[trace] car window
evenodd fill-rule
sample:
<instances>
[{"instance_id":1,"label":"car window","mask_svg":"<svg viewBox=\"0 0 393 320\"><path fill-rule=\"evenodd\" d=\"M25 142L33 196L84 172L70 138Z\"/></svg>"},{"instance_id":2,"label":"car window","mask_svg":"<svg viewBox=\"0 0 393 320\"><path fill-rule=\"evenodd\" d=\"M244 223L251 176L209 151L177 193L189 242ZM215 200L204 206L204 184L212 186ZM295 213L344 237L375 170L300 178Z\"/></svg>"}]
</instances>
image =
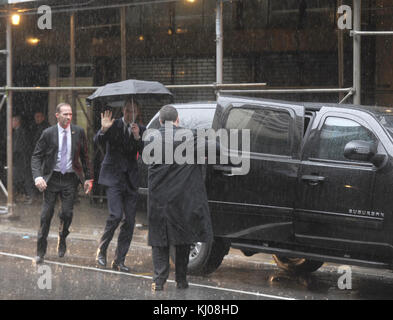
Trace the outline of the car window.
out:
<instances>
[{"instance_id":1,"label":"car window","mask_svg":"<svg viewBox=\"0 0 393 320\"><path fill-rule=\"evenodd\" d=\"M377 116L377 118L382 126L384 126L388 131L391 137L393 138L393 115L381 114Z\"/></svg>"},{"instance_id":2,"label":"car window","mask_svg":"<svg viewBox=\"0 0 393 320\"><path fill-rule=\"evenodd\" d=\"M377 140L373 133L366 128L355 121L348 119L337 117L327 117L321 130L318 147L316 151L316 158L341 161L352 161L344 157L344 148L347 143L353 140L361 140L369 142L376 142Z\"/></svg>"},{"instance_id":3,"label":"car window","mask_svg":"<svg viewBox=\"0 0 393 320\"><path fill-rule=\"evenodd\" d=\"M291 118L289 113L283 110L261 109L233 108L230 112L226 124L226 129L250 129L250 151L256 153L260 153L280 155L290 155L291 151L290 136L290 128ZM239 138L239 145L241 142L241 138Z\"/></svg>"},{"instance_id":4,"label":"car window","mask_svg":"<svg viewBox=\"0 0 393 320\"><path fill-rule=\"evenodd\" d=\"M215 112L215 108L193 108L181 109L177 109L180 121L179 126L189 129L206 129L211 128L213 119ZM160 128L159 116L157 113L154 118L153 118L148 126L149 129L156 129Z\"/></svg>"}]
</instances>

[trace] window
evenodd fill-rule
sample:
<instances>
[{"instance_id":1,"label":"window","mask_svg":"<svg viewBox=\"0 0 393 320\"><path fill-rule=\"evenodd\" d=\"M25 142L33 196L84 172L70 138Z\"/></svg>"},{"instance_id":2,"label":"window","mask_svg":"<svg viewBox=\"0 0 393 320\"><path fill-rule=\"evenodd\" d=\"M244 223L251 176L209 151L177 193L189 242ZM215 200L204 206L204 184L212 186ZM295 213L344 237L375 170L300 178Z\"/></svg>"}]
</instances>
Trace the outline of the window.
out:
<instances>
[{"instance_id":1,"label":"window","mask_svg":"<svg viewBox=\"0 0 393 320\"><path fill-rule=\"evenodd\" d=\"M290 128L291 118L288 112L279 110L265 109L257 109L235 108L230 111L226 125L226 129L250 129L250 151L254 153L260 153L280 155L290 155L291 151L290 138ZM241 137L237 140L241 143Z\"/></svg>"},{"instance_id":2,"label":"window","mask_svg":"<svg viewBox=\"0 0 393 320\"><path fill-rule=\"evenodd\" d=\"M329 0L315 0L311 1L303 0L282 0L278 1L270 1L269 6L269 26L276 28L294 28L301 29L308 28L335 27L335 18L336 2Z\"/></svg>"},{"instance_id":3,"label":"window","mask_svg":"<svg viewBox=\"0 0 393 320\"><path fill-rule=\"evenodd\" d=\"M342 161L352 161L344 157L344 148L347 143L353 140L361 140L369 142L376 142L377 140L373 133L358 123L348 119L336 117L327 117L321 131L316 157L322 159Z\"/></svg>"},{"instance_id":4,"label":"window","mask_svg":"<svg viewBox=\"0 0 393 320\"><path fill-rule=\"evenodd\" d=\"M382 126L386 128L392 138L393 138L393 116L389 114L390 115L384 114L378 114L377 117L378 120Z\"/></svg>"},{"instance_id":5,"label":"window","mask_svg":"<svg viewBox=\"0 0 393 320\"><path fill-rule=\"evenodd\" d=\"M207 129L211 128L211 127L215 112L215 108L209 108L211 109L206 108L200 109L195 108L183 109L177 109L180 121L179 126L188 129ZM159 114L158 113L148 126L150 130L151 129L158 129L162 126L159 121Z\"/></svg>"}]
</instances>

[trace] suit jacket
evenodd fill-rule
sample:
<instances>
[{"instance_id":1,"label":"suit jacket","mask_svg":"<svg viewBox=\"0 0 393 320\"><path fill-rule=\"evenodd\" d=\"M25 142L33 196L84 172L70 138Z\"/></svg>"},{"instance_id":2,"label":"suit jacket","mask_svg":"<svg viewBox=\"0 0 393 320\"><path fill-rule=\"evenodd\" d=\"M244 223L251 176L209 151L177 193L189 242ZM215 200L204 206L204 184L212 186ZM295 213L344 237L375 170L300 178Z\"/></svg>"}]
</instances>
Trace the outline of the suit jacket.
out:
<instances>
[{"instance_id":1,"label":"suit jacket","mask_svg":"<svg viewBox=\"0 0 393 320\"><path fill-rule=\"evenodd\" d=\"M127 141L124 124L123 120L121 118L114 121L113 125L104 133L100 129L97 133L94 138L95 143L105 146L106 152L101 167L98 183L107 186L117 186L132 191L136 192L138 187L139 179L137 159L137 154L142 155L143 147L143 143L142 138L136 141L131 133L129 141ZM138 125L140 130L141 138L145 127Z\"/></svg>"},{"instance_id":2,"label":"suit jacket","mask_svg":"<svg viewBox=\"0 0 393 320\"><path fill-rule=\"evenodd\" d=\"M58 140L58 126L57 124L44 130L34 149L31 161L31 165L33 178L42 177L48 182L53 172L57 159L59 145ZM93 179L93 174L91 164L88 157L88 149L86 136L83 128L75 125L71 124L71 147L72 167L82 184L86 180Z\"/></svg>"}]
</instances>

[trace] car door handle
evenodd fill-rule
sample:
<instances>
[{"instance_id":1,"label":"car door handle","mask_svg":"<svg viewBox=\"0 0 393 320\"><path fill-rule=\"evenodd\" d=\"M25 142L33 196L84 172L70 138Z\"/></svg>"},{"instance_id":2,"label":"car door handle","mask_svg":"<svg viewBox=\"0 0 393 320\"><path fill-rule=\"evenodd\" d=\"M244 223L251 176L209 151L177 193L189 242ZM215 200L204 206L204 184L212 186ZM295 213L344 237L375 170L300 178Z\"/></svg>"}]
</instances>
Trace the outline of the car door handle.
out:
<instances>
[{"instance_id":1,"label":"car door handle","mask_svg":"<svg viewBox=\"0 0 393 320\"><path fill-rule=\"evenodd\" d=\"M236 175L231 173L230 173L222 172L222 175L224 176L231 177Z\"/></svg>"},{"instance_id":2,"label":"car door handle","mask_svg":"<svg viewBox=\"0 0 393 320\"><path fill-rule=\"evenodd\" d=\"M310 184L308 185L315 186L325 181L326 179L326 177L314 175L304 175L301 177L302 181L308 182L306 183Z\"/></svg>"},{"instance_id":3,"label":"car door handle","mask_svg":"<svg viewBox=\"0 0 393 320\"><path fill-rule=\"evenodd\" d=\"M236 175L232 173L232 167L229 166L215 165L213 167L214 172L215 171L221 172L221 175L231 177Z\"/></svg>"}]
</instances>

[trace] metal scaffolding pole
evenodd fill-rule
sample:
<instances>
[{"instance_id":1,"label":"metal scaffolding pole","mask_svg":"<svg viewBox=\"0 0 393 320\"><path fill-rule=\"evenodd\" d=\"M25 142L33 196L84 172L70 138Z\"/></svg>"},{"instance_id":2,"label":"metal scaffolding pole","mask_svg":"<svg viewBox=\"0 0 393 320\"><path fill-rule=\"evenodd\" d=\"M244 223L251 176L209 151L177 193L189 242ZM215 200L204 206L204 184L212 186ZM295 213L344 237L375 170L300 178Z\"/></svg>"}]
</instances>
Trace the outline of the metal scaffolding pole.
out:
<instances>
[{"instance_id":1,"label":"metal scaffolding pole","mask_svg":"<svg viewBox=\"0 0 393 320\"><path fill-rule=\"evenodd\" d=\"M121 39L121 80L126 80L127 76L127 70L126 49L127 51L126 44L126 7L121 7L120 9L120 13Z\"/></svg>"},{"instance_id":2,"label":"metal scaffolding pole","mask_svg":"<svg viewBox=\"0 0 393 320\"><path fill-rule=\"evenodd\" d=\"M341 28L337 28L337 46L338 66L338 85L341 89L344 85L344 32ZM338 9L342 4L342 0L338 0L337 4ZM340 93L339 96L339 100L343 101L342 100L344 97L342 93Z\"/></svg>"},{"instance_id":3,"label":"metal scaffolding pole","mask_svg":"<svg viewBox=\"0 0 393 320\"><path fill-rule=\"evenodd\" d=\"M280 88L282 89L271 89L249 90L220 90L220 92L225 93L266 93L270 94L285 93L347 93L352 92L353 88L300 88L284 89Z\"/></svg>"},{"instance_id":4,"label":"metal scaffolding pole","mask_svg":"<svg viewBox=\"0 0 393 320\"><path fill-rule=\"evenodd\" d=\"M70 16L70 64L71 82L73 87L77 86L76 85L76 57L75 36L75 12L72 12ZM71 91L71 103L73 114L73 123L76 123L77 117L76 103L76 99L74 91Z\"/></svg>"},{"instance_id":5,"label":"metal scaffolding pole","mask_svg":"<svg viewBox=\"0 0 393 320\"><path fill-rule=\"evenodd\" d=\"M353 0L353 31L355 32L353 36L353 85L354 91L353 104L361 104L361 36L355 33L361 31L361 0Z\"/></svg>"},{"instance_id":6,"label":"metal scaffolding pole","mask_svg":"<svg viewBox=\"0 0 393 320\"><path fill-rule=\"evenodd\" d=\"M351 36L358 36L356 35L363 36L375 36L380 35L385 36L389 36L393 35L393 31L352 31L350 32Z\"/></svg>"},{"instance_id":7,"label":"metal scaffolding pole","mask_svg":"<svg viewBox=\"0 0 393 320\"><path fill-rule=\"evenodd\" d=\"M223 84L211 83L209 84L201 84L179 85L166 85L166 88L171 89L198 89L209 88L213 89L236 88L240 88L255 87L257 88L266 86L266 83L243 83ZM39 92L62 91L70 91L87 92L91 92L99 88L98 86L85 87L81 86L81 87L76 86L74 87L11 87L7 88L5 87L0 87L0 92L4 91L23 92L35 92L35 91Z\"/></svg>"},{"instance_id":8,"label":"metal scaffolding pole","mask_svg":"<svg viewBox=\"0 0 393 320\"><path fill-rule=\"evenodd\" d=\"M223 4L222 0L217 0L216 15L216 80L217 84L222 84L223 80L223 20Z\"/></svg>"},{"instance_id":9,"label":"metal scaffolding pole","mask_svg":"<svg viewBox=\"0 0 393 320\"><path fill-rule=\"evenodd\" d=\"M7 168L7 186L8 190L7 201L7 213L9 213L5 216L9 218L14 217L14 213L13 184L13 165L12 130L13 95L13 91L8 91L7 94ZM7 18L6 27L6 45L7 57L6 61L7 65L6 69L7 71L7 77L6 86L11 88L13 84L12 73L12 29L11 22L10 18Z\"/></svg>"},{"instance_id":10,"label":"metal scaffolding pole","mask_svg":"<svg viewBox=\"0 0 393 320\"><path fill-rule=\"evenodd\" d=\"M78 87L74 86L76 87L0 87L0 92L4 91L23 92L33 92L38 91L36 92L57 91L77 91L90 92L95 90L99 88L95 86L87 87Z\"/></svg>"}]
</instances>

